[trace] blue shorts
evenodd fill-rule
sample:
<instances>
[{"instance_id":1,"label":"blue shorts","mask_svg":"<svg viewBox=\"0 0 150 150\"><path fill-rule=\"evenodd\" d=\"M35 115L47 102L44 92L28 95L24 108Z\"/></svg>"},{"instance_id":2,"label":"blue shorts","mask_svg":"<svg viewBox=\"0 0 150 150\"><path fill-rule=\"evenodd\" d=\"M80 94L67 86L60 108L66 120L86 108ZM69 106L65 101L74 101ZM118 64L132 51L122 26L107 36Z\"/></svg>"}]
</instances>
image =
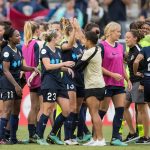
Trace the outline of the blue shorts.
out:
<instances>
[{"instance_id":1,"label":"blue shorts","mask_svg":"<svg viewBox=\"0 0 150 150\"><path fill-rule=\"evenodd\" d=\"M12 100L21 100L22 98L22 97L17 95L16 91L9 89L1 89L1 98L3 101Z\"/></svg>"},{"instance_id":2,"label":"blue shorts","mask_svg":"<svg viewBox=\"0 0 150 150\"><path fill-rule=\"evenodd\" d=\"M125 88L120 86L106 86L105 95L105 97L112 97L119 94L126 93L125 90Z\"/></svg>"},{"instance_id":3,"label":"blue shorts","mask_svg":"<svg viewBox=\"0 0 150 150\"><path fill-rule=\"evenodd\" d=\"M144 77L144 101L146 102L150 102L150 77L148 76L149 77Z\"/></svg>"}]
</instances>

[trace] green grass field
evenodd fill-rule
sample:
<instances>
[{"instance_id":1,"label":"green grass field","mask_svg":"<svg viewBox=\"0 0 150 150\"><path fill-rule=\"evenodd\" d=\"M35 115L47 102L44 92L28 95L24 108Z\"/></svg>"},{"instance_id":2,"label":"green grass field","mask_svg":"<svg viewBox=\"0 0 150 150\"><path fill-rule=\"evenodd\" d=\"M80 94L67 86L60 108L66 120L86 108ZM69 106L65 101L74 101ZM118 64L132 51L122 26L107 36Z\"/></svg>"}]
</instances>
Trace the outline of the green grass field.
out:
<instances>
[{"instance_id":1,"label":"green grass field","mask_svg":"<svg viewBox=\"0 0 150 150\"><path fill-rule=\"evenodd\" d=\"M35 144L19 145L19 144L17 145L0 145L0 149L5 150L10 150L8 149L15 150L86 150L99 150L97 149L106 150L137 150L142 150L142 149L146 150L150 150L150 144L148 145L139 145L131 144L127 146L123 147L109 146L110 145L103 147L96 147L74 146L60 146L54 145L46 146L42 146ZM20 127L18 133L18 137L20 140L29 138L28 137L28 134L27 127ZM106 141L110 141L111 135L111 127L107 126L108 127L103 127L104 135ZM50 127L47 127L45 134L45 136L47 136L50 130ZM128 135L128 131L126 130L124 130L124 138L127 133Z\"/></svg>"}]
</instances>

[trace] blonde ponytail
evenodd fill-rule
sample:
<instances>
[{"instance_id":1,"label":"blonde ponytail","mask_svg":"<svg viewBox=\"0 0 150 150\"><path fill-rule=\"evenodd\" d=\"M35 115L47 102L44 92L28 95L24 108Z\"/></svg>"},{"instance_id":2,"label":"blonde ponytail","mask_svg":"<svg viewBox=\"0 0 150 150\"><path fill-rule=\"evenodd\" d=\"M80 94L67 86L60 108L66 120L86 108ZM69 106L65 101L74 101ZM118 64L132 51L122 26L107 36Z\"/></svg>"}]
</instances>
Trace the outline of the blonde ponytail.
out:
<instances>
[{"instance_id":1,"label":"blonde ponytail","mask_svg":"<svg viewBox=\"0 0 150 150\"><path fill-rule=\"evenodd\" d=\"M24 27L24 41L25 45L28 45L29 43L29 41L31 41L33 37L34 32L35 34L36 29L40 28L39 27L37 23L33 21L26 21Z\"/></svg>"}]
</instances>

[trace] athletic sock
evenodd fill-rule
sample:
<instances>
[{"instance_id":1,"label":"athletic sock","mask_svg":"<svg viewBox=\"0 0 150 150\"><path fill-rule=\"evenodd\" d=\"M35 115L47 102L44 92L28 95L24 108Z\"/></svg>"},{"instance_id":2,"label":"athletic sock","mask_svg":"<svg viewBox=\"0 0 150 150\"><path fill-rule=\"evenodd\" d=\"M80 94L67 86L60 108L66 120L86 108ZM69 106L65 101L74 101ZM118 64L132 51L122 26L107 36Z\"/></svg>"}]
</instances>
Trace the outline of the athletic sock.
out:
<instances>
[{"instance_id":1,"label":"athletic sock","mask_svg":"<svg viewBox=\"0 0 150 150\"><path fill-rule=\"evenodd\" d=\"M29 137L31 138L35 135L36 131L36 127L35 124L28 124Z\"/></svg>"},{"instance_id":2,"label":"athletic sock","mask_svg":"<svg viewBox=\"0 0 150 150\"><path fill-rule=\"evenodd\" d=\"M116 138L122 140L122 138L120 134L119 135L119 130L121 126L122 121L123 119L124 107L117 107L119 108L115 108L115 115L113 121L113 129L112 138Z\"/></svg>"},{"instance_id":3,"label":"athletic sock","mask_svg":"<svg viewBox=\"0 0 150 150\"><path fill-rule=\"evenodd\" d=\"M55 120L54 124L50 133L52 135L56 135L58 131L62 126L63 124L66 119L66 117L62 115L62 114L61 112Z\"/></svg>"},{"instance_id":4,"label":"athletic sock","mask_svg":"<svg viewBox=\"0 0 150 150\"><path fill-rule=\"evenodd\" d=\"M72 130L71 135L72 133L71 138L72 139L74 139L74 133L78 125L79 117L78 119L79 114L78 113L74 113L74 116L72 124Z\"/></svg>"},{"instance_id":5,"label":"athletic sock","mask_svg":"<svg viewBox=\"0 0 150 150\"><path fill-rule=\"evenodd\" d=\"M18 115L11 115L10 118L10 136L11 140L16 140L17 139L16 134L17 133L19 120Z\"/></svg>"},{"instance_id":6,"label":"athletic sock","mask_svg":"<svg viewBox=\"0 0 150 150\"><path fill-rule=\"evenodd\" d=\"M6 129L5 130L5 139L8 139L9 141L10 137L10 130Z\"/></svg>"},{"instance_id":7,"label":"athletic sock","mask_svg":"<svg viewBox=\"0 0 150 150\"><path fill-rule=\"evenodd\" d=\"M1 118L0 121L0 139L4 139L5 137L5 129L7 125L8 120L5 118Z\"/></svg>"},{"instance_id":8,"label":"athletic sock","mask_svg":"<svg viewBox=\"0 0 150 150\"><path fill-rule=\"evenodd\" d=\"M49 116L47 116L44 114L42 114L39 120L38 128L38 132L37 132L39 137L42 138L43 138L44 132L49 118Z\"/></svg>"}]
</instances>

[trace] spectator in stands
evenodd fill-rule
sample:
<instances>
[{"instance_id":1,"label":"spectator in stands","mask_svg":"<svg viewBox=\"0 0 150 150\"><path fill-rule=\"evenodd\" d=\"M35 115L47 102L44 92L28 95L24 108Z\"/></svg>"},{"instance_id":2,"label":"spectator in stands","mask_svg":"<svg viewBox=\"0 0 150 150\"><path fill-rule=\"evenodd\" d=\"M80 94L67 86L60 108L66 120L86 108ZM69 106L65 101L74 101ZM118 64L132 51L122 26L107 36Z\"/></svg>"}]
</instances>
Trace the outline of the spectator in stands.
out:
<instances>
[{"instance_id":1,"label":"spectator in stands","mask_svg":"<svg viewBox=\"0 0 150 150\"><path fill-rule=\"evenodd\" d=\"M59 20L63 17L70 19L68 18L75 18L73 17L77 18L78 21L81 27L83 26L83 15L81 11L77 8L75 8L75 0L64 0L64 6L59 9L56 13L53 19L56 21L61 21Z\"/></svg>"},{"instance_id":2,"label":"spectator in stands","mask_svg":"<svg viewBox=\"0 0 150 150\"><path fill-rule=\"evenodd\" d=\"M7 15L7 13L4 0L1 0L0 3L0 20L5 20Z\"/></svg>"},{"instance_id":3,"label":"spectator in stands","mask_svg":"<svg viewBox=\"0 0 150 150\"><path fill-rule=\"evenodd\" d=\"M103 35L103 30L105 26L108 22L109 21L108 16L108 15L105 11L100 5L99 0L89 0L89 6L87 10L87 22L93 22L99 25L100 31L101 31L101 35Z\"/></svg>"},{"instance_id":4,"label":"spectator in stands","mask_svg":"<svg viewBox=\"0 0 150 150\"><path fill-rule=\"evenodd\" d=\"M146 1L141 10L141 12L139 18L141 21L145 21L146 18L150 17L150 0L146 0Z\"/></svg>"},{"instance_id":5,"label":"spectator in stands","mask_svg":"<svg viewBox=\"0 0 150 150\"><path fill-rule=\"evenodd\" d=\"M18 2L14 3L13 7L18 11L22 13L27 16L30 16L34 13L44 9L44 7L37 3L37 2L29 0L19 0Z\"/></svg>"},{"instance_id":6,"label":"spectator in stands","mask_svg":"<svg viewBox=\"0 0 150 150\"><path fill-rule=\"evenodd\" d=\"M123 38L125 34L126 30L126 19L127 21L126 14L126 6L130 4L131 1L129 0L104 0L104 3L107 7L108 5L108 13L110 21L114 21L119 23L121 26L122 31L121 32L121 37Z\"/></svg>"}]
</instances>

